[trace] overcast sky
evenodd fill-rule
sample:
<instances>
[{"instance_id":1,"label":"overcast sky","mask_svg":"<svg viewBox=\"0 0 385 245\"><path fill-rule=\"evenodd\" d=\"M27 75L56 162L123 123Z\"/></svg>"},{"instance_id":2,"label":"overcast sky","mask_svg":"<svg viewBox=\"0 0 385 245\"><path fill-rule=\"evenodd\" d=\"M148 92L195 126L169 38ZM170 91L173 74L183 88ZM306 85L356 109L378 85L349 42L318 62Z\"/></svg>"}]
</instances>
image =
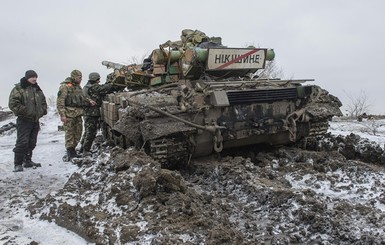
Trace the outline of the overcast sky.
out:
<instances>
[{"instance_id":1,"label":"overcast sky","mask_svg":"<svg viewBox=\"0 0 385 245\"><path fill-rule=\"evenodd\" d=\"M48 98L56 95L59 85L70 73L74 68L83 71L83 86L90 72L99 72L104 79L110 71L100 63L104 60L127 64L135 58L140 61L160 44L168 40L178 40L182 29L198 29L210 36L221 36L223 44L230 47L244 47L250 44L260 47L275 48L277 65L283 69L285 77L294 79L311 78L319 85L340 98L345 105L350 103L348 97L358 97L362 91L368 96L371 107L370 113L385 113L385 78L383 73L385 52L385 0L273 0L269 1L247 0L204 0L187 1L177 0L156 0L138 1L116 0L16 0L12 1L0 0L0 81L2 85L0 92L0 106L7 106L10 91L29 68L35 70L39 74L38 82Z\"/></svg>"}]
</instances>

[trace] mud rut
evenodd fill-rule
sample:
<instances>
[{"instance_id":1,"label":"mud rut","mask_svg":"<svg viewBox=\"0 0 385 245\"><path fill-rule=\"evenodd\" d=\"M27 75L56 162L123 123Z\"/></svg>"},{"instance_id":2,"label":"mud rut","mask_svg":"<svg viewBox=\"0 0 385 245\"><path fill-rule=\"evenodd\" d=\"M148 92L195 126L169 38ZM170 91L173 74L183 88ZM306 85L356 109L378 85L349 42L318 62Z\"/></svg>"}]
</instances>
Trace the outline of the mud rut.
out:
<instances>
[{"instance_id":1,"label":"mud rut","mask_svg":"<svg viewBox=\"0 0 385 245\"><path fill-rule=\"evenodd\" d=\"M311 244L381 244L385 239L385 208L385 192L383 158L383 150L379 146L357 136L337 137L328 135L306 150L295 147L285 147L254 153L253 159L243 156L225 156L220 159L212 157L194 159L189 166L178 170L161 169L160 164L141 152L131 149L126 150L102 146L103 151L92 158L83 159L79 162L79 172L72 175L63 189L57 193L48 196L28 207L33 216L52 221L73 231L96 244Z\"/></svg>"}]
</instances>

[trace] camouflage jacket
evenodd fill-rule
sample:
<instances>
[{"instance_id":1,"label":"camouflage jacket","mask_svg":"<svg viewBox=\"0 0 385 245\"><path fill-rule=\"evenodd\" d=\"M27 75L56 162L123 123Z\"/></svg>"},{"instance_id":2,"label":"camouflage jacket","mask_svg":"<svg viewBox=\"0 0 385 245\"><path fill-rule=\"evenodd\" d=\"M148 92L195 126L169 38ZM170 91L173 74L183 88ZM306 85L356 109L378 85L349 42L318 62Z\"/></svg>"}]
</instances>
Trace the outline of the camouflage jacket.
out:
<instances>
[{"instance_id":1,"label":"camouflage jacket","mask_svg":"<svg viewBox=\"0 0 385 245\"><path fill-rule=\"evenodd\" d=\"M81 85L75 82L74 82L72 78L68 78L63 82L62 82L58 92L57 99L57 109L61 117L65 116L66 117L76 117L84 115L84 107L89 106L89 99L83 95Z\"/></svg>"},{"instance_id":2,"label":"camouflage jacket","mask_svg":"<svg viewBox=\"0 0 385 245\"><path fill-rule=\"evenodd\" d=\"M29 83L25 77L20 79L20 83L16 84L12 90L9 97L9 101L8 105L10 109L17 116L33 122L38 122L41 117L47 114L47 105L45 96L41 89L37 84L33 84Z\"/></svg>"},{"instance_id":3,"label":"camouflage jacket","mask_svg":"<svg viewBox=\"0 0 385 245\"><path fill-rule=\"evenodd\" d=\"M100 108L102 104L103 97L108 93L112 92L114 90L112 84L105 84L101 85L95 82L91 81L89 81L83 88L83 94L96 102L96 106L90 106L85 108L85 112L84 115L87 116L100 116Z\"/></svg>"}]
</instances>

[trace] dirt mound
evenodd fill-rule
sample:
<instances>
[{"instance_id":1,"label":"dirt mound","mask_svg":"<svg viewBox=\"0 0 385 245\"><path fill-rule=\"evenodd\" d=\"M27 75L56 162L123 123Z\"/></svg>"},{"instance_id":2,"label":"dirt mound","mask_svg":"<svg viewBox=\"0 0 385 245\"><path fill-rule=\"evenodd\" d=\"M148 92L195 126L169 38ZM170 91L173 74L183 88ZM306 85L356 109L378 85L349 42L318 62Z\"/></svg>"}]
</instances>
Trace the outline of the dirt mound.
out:
<instances>
[{"instance_id":1,"label":"dirt mound","mask_svg":"<svg viewBox=\"0 0 385 245\"><path fill-rule=\"evenodd\" d=\"M49 196L30 209L45 213L40 217L52 221L73 231L98 244L115 243L126 243L132 241L144 242L151 241L156 244L180 243L189 241L193 243L206 241L211 238L215 241L232 241L235 236L242 237L237 232L231 228L227 218L205 207L210 205L211 198L203 194L199 194L193 189L188 187L186 182L178 172L160 168L159 164L143 153L131 150L125 151L114 149L110 161L108 156L100 156L97 162L91 162L82 167L81 171L71 177L61 192L54 196Z\"/></svg>"},{"instance_id":2,"label":"dirt mound","mask_svg":"<svg viewBox=\"0 0 385 245\"><path fill-rule=\"evenodd\" d=\"M318 151L337 151L350 160L359 160L370 163L376 163L385 164L384 150L376 143L366 138L361 137L357 134L351 133L350 135L344 136L339 135L337 136L330 134L318 137L316 141L310 142L306 142L306 149Z\"/></svg>"},{"instance_id":3,"label":"dirt mound","mask_svg":"<svg viewBox=\"0 0 385 245\"><path fill-rule=\"evenodd\" d=\"M143 153L131 149L123 150L118 148L104 149L97 159L85 159L79 171L71 177L62 190L41 200L30 208L31 213L70 229L97 244L297 244L380 244L385 240L384 229L385 221L384 172L382 166L365 163L357 160L348 160L341 142L325 139L317 145L325 151L312 151L295 148L284 147L270 151L257 153L253 162L248 157L225 157L219 160L208 157L193 160L189 166L178 171L174 170L162 169L159 164ZM359 147L355 147L353 152L360 152ZM359 141L350 140L357 146ZM339 150L334 150L338 144Z\"/></svg>"}]
</instances>

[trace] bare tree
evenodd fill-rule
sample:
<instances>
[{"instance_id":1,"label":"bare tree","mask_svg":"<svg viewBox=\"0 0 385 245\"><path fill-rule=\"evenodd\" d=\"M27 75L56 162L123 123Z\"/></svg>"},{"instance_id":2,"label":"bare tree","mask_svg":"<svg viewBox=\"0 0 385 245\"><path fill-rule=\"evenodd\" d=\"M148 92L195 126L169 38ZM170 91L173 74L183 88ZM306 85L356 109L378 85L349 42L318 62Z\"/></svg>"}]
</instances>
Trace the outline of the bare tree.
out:
<instances>
[{"instance_id":1,"label":"bare tree","mask_svg":"<svg viewBox=\"0 0 385 245\"><path fill-rule=\"evenodd\" d=\"M378 132L380 127L384 126L384 124L380 124L378 121L374 120L369 120L364 122L361 124L365 126L364 127L361 131L362 132L370 134L376 136Z\"/></svg>"},{"instance_id":2,"label":"bare tree","mask_svg":"<svg viewBox=\"0 0 385 245\"><path fill-rule=\"evenodd\" d=\"M144 55L140 58L139 58L135 56L130 57L132 58L127 59L127 63L130 64L142 64L144 59L148 57L148 55L146 54Z\"/></svg>"},{"instance_id":3,"label":"bare tree","mask_svg":"<svg viewBox=\"0 0 385 245\"><path fill-rule=\"evenodd\" d=\"M348 97L350 101L347 107L348 116L352 118L357 118L363 114L368 112L370 108L369 101L368 102L369 99L365 91L361 90L358 96L352 96L351 94L347 94Z\"/></svg>"},{"instance_id":4,"label":"bare tree","mask_svg":"<svg viewBox=\"0 0 385 245\"><path fill-rule=\"evenodd\" d=\"M256 72L252 74L251 73L251 77L258 77L264 79L276 79L276 78L280 79L284 78L284 72L282 68L277 66L277 64L275 60L271 60L273 61L266 61L265 68ZM253 43L247 43L243 46L249 48L261 47L259 46L261 45L256 45Z\"/></svg>"},{"instance_id":5,"label":"bare tree","mask_svg":"<svg viewBox=\"0 0 385 245\"><path fill-rule=\"evenodd\" d=\"M257 71L256 75L260 78L268 79L269 78L273 78L271 79L278 78L282 78L284 77L284 73L282 68L278 67L274 59L273 61L267 61L264 69L260 71Z\"/></svg>"}]
</instances>

